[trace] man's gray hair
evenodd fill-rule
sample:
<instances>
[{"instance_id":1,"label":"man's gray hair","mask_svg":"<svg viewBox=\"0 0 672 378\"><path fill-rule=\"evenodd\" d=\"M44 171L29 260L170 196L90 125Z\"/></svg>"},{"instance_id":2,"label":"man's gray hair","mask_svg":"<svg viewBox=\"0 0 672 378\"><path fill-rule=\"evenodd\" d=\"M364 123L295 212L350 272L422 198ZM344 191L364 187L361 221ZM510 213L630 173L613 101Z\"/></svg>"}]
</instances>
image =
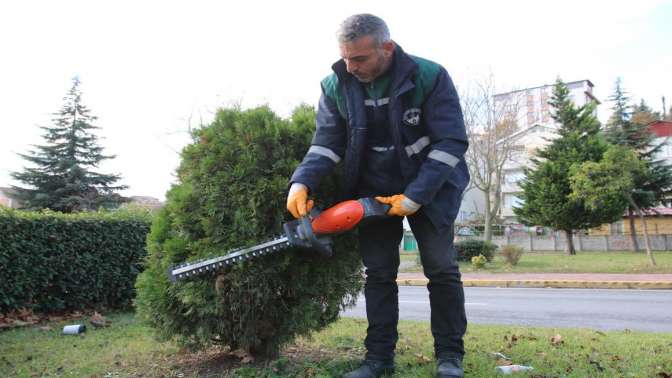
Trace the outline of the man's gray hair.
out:
<instances>
[{"instance_id":1,"label":"man's gray hair","mask_svg":"<svg viewBox=\"0 0 672 378\"><path fill-rule=\"evenodd\" d=\"M337 37L339 43L344 43L352 41L365 36L371 36L379 47L384 42L390 41L390 35L389 30L385 22L380 18L371 14L356 14L345 19L340 26Z\"/></svg>"}]
</instances>

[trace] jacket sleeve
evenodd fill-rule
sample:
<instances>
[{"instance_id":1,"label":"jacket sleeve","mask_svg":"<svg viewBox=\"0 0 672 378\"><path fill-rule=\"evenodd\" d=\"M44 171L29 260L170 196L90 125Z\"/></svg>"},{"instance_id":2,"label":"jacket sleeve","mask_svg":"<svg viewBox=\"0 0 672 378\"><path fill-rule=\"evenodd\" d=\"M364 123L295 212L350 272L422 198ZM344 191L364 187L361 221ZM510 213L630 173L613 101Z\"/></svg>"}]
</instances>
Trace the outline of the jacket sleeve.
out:
<instances>
[{"instance_id":1,"label":"jacket sleeve","mask_svg":"<svg viewBox=\"0 0 672 378\"><path fill-rule=\"evenodd\" d=\"M468 147L468 141L464 124L463 116L456 90L451 79L445 69L441 68L433 87L423 104L422 113L430 141L429 152L422 164L416 177L407 187L404 193L407 197L418 203L425 205L431 202L437 192L444 184L459 163L464 160L464 155Z\"/></svg>"},{"instance_id":2,"label":"jacket sleeve","mask_svg":"<svg viewBox=\"0 0 672 378\"><path fill-rule=\"evenodd\" d=\"M303 160L294 172L289 184L297 182L306 185L311 191L317 188L321 179L331 171L335 165L341 161L345 154L346 142L346 130L345 121L340 114L334 99L327 95L323 85L316 118L316 130L310 147Z\"/></svg>"}]
</instances>

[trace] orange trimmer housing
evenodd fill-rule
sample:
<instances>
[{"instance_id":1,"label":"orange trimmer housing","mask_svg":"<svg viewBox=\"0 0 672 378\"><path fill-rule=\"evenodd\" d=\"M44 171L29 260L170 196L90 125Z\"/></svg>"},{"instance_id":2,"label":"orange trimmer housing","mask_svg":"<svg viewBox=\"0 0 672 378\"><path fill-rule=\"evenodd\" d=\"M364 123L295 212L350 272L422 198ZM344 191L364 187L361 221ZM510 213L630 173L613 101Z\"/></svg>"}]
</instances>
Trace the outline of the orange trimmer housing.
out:
<instances>
[{"instance_id":1,"label":"orange trimmer housing","mask_svg":"<svg viewBox=\"0 0 672 378\"><path fill-rule=\"evenodd\" d=\"M325 210L311 221L312 231L316 234L321 235L336 234L348 231L363 223L377 219L386 217L391 206L378 202L374 198L369 197L356 200L350 200L342 202Z\"/></svg>"}]
</instances>

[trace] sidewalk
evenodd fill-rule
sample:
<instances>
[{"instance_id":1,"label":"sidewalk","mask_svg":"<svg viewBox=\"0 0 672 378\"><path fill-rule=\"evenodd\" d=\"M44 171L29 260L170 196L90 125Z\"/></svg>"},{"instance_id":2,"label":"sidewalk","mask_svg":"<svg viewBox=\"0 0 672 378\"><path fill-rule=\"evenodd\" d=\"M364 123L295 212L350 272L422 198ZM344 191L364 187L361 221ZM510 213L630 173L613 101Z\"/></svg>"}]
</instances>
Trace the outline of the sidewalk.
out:
<instances>
[{"instance_id":1,"label":"sidewalk","mask_svg":"<svg viewBox=\"0 0 672 378\"><path fill-rule=\"evenodd\" d=\"M589 288L612 289L672 289L672 274L631 274L573 273L569 274L561 273L521 273L517 274L501 273L463 273L462 280L465 287L503 287L526 288ZM421 286L426 285L428 281L422 273L399 273L397 279L398 285L415 286Z\"/></svg>"}]
</instances>

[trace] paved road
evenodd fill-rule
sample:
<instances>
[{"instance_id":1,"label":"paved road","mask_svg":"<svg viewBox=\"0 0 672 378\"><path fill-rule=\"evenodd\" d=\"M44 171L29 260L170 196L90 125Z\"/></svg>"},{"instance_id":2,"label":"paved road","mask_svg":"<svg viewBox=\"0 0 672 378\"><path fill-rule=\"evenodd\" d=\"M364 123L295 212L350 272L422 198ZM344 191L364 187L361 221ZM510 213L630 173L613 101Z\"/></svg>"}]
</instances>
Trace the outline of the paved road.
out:
<instances>
[{"instance_id":1,"label":"paved road","mask_svg":"<svg viewBox=\"0 0 672 378\"><path fill-rule=\"evenodd\" d=\"M465 291L467 318L470 323L522 325L526 326L587 328L603 330L621 330L626 329L657 332L672 332L672 291L666 290L566 289L496 288L477 288L467 287ZM411 320L429 320L429 298L425 287L399 286L400 318ZM354 317L365 317L365 303L362 295L355 307L344 312L343 316Z\"/></svg>"}]
</instances>

